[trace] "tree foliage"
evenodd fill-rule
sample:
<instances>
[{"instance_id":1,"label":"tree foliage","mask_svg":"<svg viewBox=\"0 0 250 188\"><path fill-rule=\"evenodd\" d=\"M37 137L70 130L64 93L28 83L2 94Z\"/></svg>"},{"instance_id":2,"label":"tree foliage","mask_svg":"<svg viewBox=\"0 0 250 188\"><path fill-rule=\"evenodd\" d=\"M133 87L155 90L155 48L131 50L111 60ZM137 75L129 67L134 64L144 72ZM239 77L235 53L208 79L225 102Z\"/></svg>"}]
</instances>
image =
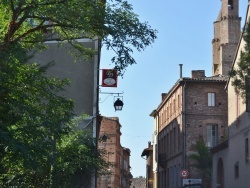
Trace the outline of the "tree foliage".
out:
<instances>
[{"instance_id":1,"label":"tree foliage","mask_svg":"<svg viewBox=\"0 0 250 188\"><path fill-rule=\"evenodd\" d=\"M74 116L73 111L74 106L73 101L64 98L64 87L71 83L66 79L60 80L54 77L49 77L46 73L49 68L53 66L53 62L49 63L44 67L32 61L33 53L46 47L44 41L56 40L61 45L68 43L74 47L76 57L92 58L97 52L82 46L77 39L88 38L93 40L100 39L106 48L115 52L116 56L111 59L115 67L122 76L128 65L136 64L132 54L134 49L141 51L154 42L156 38L156 31L150 28L147 22L143 23L139 21L138 16L134 13L131 5L122 0L111 0L105 3L103 0L0 0L0 128L0 187L52 187L56 184L62 186L69 184L75 175L82 175L89 179L96 169L105 167L106 163L102 159L94 144L92 139L87 133L77 130L69 123Z\"/></svg>"},{"instance_id":2,"label":"tree foliage","mask_svg":"<svg viewBox=\"0 0 250 188\"><path fill-rule=\"evenodd\" d=\"M74 105L72 100L66 99L63 95L65 86L71 83L66 79L60 80L54 77L49 77L46 73L48 68L53 65L52 63L42 66L32 62L26 50L18 44L11 44L11 48L7 51L1 51L0 81L0 152L0 187L60 187L71 183L74 175L83 175L86 182L90 181L94 171L105 167L105 163L96 148L97 148L91 135L82 131L76 129L77 120L71 121L74 116L73 109ZM51 186L52 179L56 186ZM57 181L62 178L64 181Z\"/></svg>"},{"instance_id":3,"label":"tree foliage","mask_svg":"<svg viewBox=\"0 0 250 188\"><path fill-rule=\"evenodd\" d=\"M68 121L73 117L73 102L57 94L63 91L63 87L70 82L67 80L60 80L53 77L46 76L46 71L49 66L40 66L35 63L31 63L27 64L29 57L26 50L19 45L13 43L8 51L0 51L1 58L0 71L0 133L0 178L2 187L14 186L10 183L21 187L25 180L24 176L35 174L36 175L49 174L45 166L51 164L52 136L60 137L69 132ZM35 181L40 178L33 177ZM26 187L32 187L31 185Z\"/></svg>"},{"instance_id":4,"label":"tree foliage","mask_svg":"<svg viewBox=\"0 0 250 188\"><path fill-rule=\"evenodd\" d=\"M96 144L96 140L92 138L92 133L86 130L81 130L77 128L78 121L84 119L84 115L83 117L74 118L70 126L74 131L72 131L67 135L65 135L58 141L57 148L56 168L57 180L56 184L64 187L68 185L72 187L79 187L79 179L76 179L77 176L82 176L81 181L88 185L93 176L97 172L102 172L102 169L106 169L109 165L103 158L105 151L97 149Z\"/></svg>"},{"instance_id":5,"label":"tree foliage","mask_svg":"<svg viewBox=\"0 0 250 188\"><path fill-rule=\"evenodd\" d=\"M196 163L191 166L193 166L201 170L203 178L211 177L212 169L212 156L211 152L208 147L206 147L205 143L202 139L198 139L196 143L196 147L197 153L195 154L191 154L189 157L195 161Z\"/></svg>"},{"instance_id":6,"label":"tree foliage","mask_svg":"<svg viewBox=\"0 0 250 188\"><path fill-rule=\"evenodd\" d=\"M232 86L234 86L236 93L239 93L243 99L243 101L245 101L247 92L249 95L250 93L250 88L246 88L246 83L245 85L246 77L246 76L250 76L250 24L248 23L247 23L243 31L243 38L245 42L244 50L240 52L240 58L238 62L237 63L237 67L235 66L229 73L229 75L232 79Z\"/></svg>"},{"instance_id":7,"label":"tree foliage","mask_svg":"<svg viewBox=\"0 0 250 188\"><path fill-rule=\"evenodd\" d=\"M122 74L126 67L136 63L132 56L134 48L139 51L143 50L148 46L153 43L156 38L156 30L152 29L147 22L140 22L138 15L134 14L132 6L127 1L119 0L110 0L106 3L102 0L18 0L2 0L0 4L1 11L0 18L1 27L0 38L0 50L8 48L9 44L18 42L27 48L32 48L39 45L44 41L53 40L70 43L74 48L78 50L79 55L83 55L88 58L91 58L95 52L89 49L85 48L76 41L81 38L87 38L95 40L97 37L102 40L103 45L109 50L113 50L116 55L111 60L115 67Z\"/></svg>"}]
</instances>

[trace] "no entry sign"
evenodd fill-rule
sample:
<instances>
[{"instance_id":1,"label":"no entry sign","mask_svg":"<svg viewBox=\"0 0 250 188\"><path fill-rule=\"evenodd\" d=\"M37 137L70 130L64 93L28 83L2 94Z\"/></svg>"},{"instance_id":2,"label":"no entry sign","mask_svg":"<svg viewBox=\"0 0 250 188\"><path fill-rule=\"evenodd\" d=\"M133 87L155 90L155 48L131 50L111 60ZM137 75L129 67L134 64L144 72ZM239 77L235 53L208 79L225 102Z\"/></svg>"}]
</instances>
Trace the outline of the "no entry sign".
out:
<instances>
[{"instance_id":1,"label":"no entry sign","mask_svg":"<svg viewBox=\"0 0 250 188\"><path fill-rule=\"evenodd\" d=\"M180 174L181 178L186 178L190 175L189 174L188 170L184 170L186 169L182 170L181 170Z\"/></svg>"}]
</instances>

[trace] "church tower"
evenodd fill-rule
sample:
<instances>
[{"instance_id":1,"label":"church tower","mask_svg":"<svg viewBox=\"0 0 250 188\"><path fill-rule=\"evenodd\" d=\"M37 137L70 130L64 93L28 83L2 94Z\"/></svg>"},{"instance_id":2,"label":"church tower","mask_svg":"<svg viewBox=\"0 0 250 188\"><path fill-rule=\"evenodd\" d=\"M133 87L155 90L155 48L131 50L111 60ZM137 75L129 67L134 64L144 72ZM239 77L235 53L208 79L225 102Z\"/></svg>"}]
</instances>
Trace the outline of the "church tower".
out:
<instances>
[{"instance_id":1,"label":"church tower","mask_svg":"<svg viewBox=\"0 0 250 188\"><path fill-rule=\"evenodd\" d=\"M212 40L213 52L213 66L212 73L213 75L217 75L219 74L227 76L229 71L231 68L236 48L238 44L241 32L240 25L241 18L239 16L239 0L221 0L222 6L216 21L214 23L214 39Z\"/></svg>"}]
</instances>

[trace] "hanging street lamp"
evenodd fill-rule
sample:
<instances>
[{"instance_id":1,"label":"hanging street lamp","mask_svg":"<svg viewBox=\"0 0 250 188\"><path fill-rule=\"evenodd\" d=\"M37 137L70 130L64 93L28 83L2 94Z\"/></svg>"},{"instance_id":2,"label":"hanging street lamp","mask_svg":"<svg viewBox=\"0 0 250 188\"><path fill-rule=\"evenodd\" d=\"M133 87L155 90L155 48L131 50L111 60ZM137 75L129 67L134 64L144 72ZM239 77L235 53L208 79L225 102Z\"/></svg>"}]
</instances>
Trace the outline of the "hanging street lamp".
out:
<instances>
[{"instance_id":1,"label":"hanging street lamp","mask_svg":"<svg viewBox=\"0 0 250 188\"><path fill-rule=\"evenodd\" d=\"M115 112L116 111L121 111L123 107L124 104L122 100L119 99L121 98L117 98L117 99L114 103Z\"/></svg>"}]
</instances>

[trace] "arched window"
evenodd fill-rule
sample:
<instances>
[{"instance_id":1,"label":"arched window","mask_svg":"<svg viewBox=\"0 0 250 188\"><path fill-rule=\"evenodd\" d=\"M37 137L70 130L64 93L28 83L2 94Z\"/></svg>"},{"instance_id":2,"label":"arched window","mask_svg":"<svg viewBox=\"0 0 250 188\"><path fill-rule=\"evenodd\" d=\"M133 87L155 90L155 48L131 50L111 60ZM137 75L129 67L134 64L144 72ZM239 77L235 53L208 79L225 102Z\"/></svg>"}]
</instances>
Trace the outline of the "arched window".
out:
<instances>
[{"instance_id":1,"label":"arched window","mask_svg":"<svg viewBox=\"0 0 250 188\"><path fill-rule=\"evenodd\" d=\"M222 159L221 158L218 160L217 171L217 187L222 188L224 188L224 167Z\"/></svg>"},{"instance_id":2,"label":"arched window","mask_svg":"<svg viewBox=\"0 0 250 188\"><path fill-rule=\"evenodd\" d=\"M229 9L233 9L233 0L228 0L228 7Z\"/></svg>"}]
</instances>

